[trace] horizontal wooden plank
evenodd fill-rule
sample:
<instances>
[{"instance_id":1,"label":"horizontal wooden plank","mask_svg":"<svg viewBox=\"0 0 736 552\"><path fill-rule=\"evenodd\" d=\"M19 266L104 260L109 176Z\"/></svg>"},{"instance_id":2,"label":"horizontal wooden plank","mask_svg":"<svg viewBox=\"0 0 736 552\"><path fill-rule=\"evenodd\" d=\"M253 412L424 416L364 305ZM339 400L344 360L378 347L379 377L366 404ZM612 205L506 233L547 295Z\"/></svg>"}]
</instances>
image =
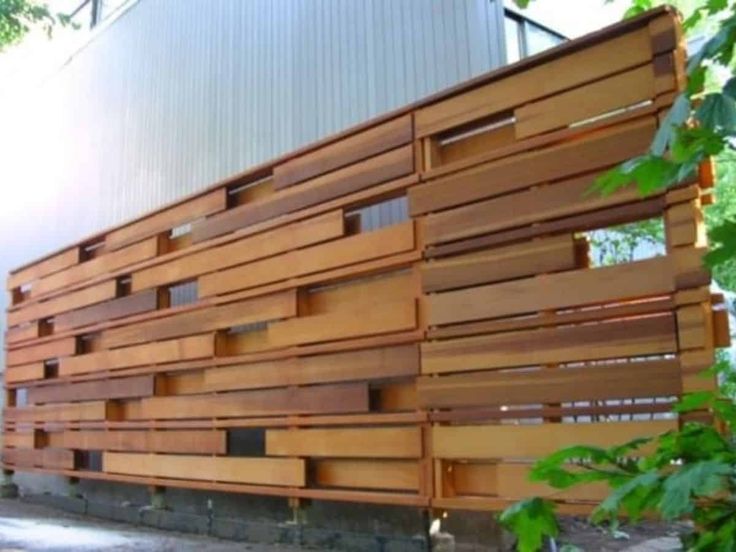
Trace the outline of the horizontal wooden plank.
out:
<instances>
[{"instance_id":1,"label":"horizontal wooden plank","mask_svg":"<svg viewBox=\"0 0 736 552\"><path fill-rule=\"evenodd\" d=\"M387 427L383 428L300 429L294 430L266 430L266 454L277 456L342 457L345 458L419 458L422 454L421 430L417 427Z\"/></svg>"},{"instance_id":2,"label":"horizontal wooden plank","mask_svg":"<svg viewBox=\"0 0 736 552\"><path fill-rule=\"evenodd\" d=\"M419 351L417 345L404 345L295 358L224 367L205 370L203 378L203 389L207 391L219 391L262 388L375 379L416 375L419 371Z\"/></svg>"},{"instance_id":3,"label":"horizontal wooden plank","mask_svg":"<svg viewBox=\"0 0 736 552\"><path fill-rule=\"evenodd\" d=\"M37 362L33 363L6 367L4 373L4 385L21 383L43 379L45 375L45 367L43 362Z\"/></svg>"},{"instance_id":4,"label":"horizontal wooden plank","mask_svg":"<svg viewBox=\"0 0 736 552\"><path fill-rule=\"evenodd\" d=\"M158 291L154 289L122 297L80 309L60 314L54 318L54 332L61 332L88 325L156 310L159 305L159 298Z\"/></svg>"},{"instance_id":5,"label":"horizontal wooden plank","mask_svg":"<svg viewBox=\"0 0 736 552\"><path fill-rule=\"evenodd\" d=\"M102 399L117 399L143 397L154 395L155 389L155 377L151 375L145 375L105 380L56 384L32 387L27 390L27 399L30 404L84 401Z\"/></svg>"},{"instance_id":6,"label":"horizontal wooden plank","mask_svg":"<svg viewBox=\"0 0 736 552\"><path fill-rule=\"evenodd\" d=\"M412 250L415 245L414 227L413 222L410 221L369 232L302 249L199 277L198 293L200 298L229 292L336 268Z\"/></svg>"},{"instance_id":7,"label":"horizontal wooden plank","mask_svg":"<svg viewBox=\"0 0 736 552\"><path fill-rule=\"evenodd\" d=\"M71 356L75 354L77 349L77 341L74 336L44 343L6 351L6 366L13 366L32 363L39 361L48 360Z\"/></svg>"},{"instance_id":8,"label":"horizontal wooden plank","mask_svg":"<svg viewBox=\"0 0 736 552\"><path fill-rule=\"evenodd\" d=\"M73 470L75 467L75 456L73 451L62 449L48 449L3 449L2 456L3 462L14 464L21 466L34 466L52 469L67 470Z\"/></svg>"},{"instance_id":9,"label":"horizontal wooden plank","mask_svg":"<svg viewBox=\"0 0 736 552\"><path fill-rule=\"evenodd\" d=\"M100 340L100 345L106 348L112 348L150 341L167 339L233 327L257 322L289 318L297 315L297 292L293 289L287 291L228 304L185 312L104 331Z\"/></svg>"},{"instance_id":10,"label":"horizontal wooden plank","mask_svg":"<svg viewBox=\"0 0 736 552\"><path fill-rule=\"evenodd\" d=\"M417 462L388 460L382 461L373 460L331 459L313 461L313 480L316 485L327 487L358 488L415 491L419 490L420 469Z\"/></svg>"},{"instance_id":11,"label":"horizontal wooden plank","mask_svg":"<svg viewBox=\"0 0 736 552\"><path fill-rule=\"evenodd\" d=\"M412 146L408 145L390 151L319 177L295 187L283 190L269 197L231 209L224 213L212 217L193 226L193 241L199 242L288 213L334 199L394 179L410 174L414 167L414 155Z\"/></svg>"},{"instance_id":12,"label":"horizontal wooden plank","mask_svg":"<svg viewBox=\"0 0 736 552\"><path fill-rule=\"evenodd\" d=\"M63 422L107 420L117 413L114 407L104 401L93 401L91 402L68 403L38 406L6 407L3 411L4 420L14 422Z\"/></svg>"},{"instance_id":13,"label":"horizontal wooden plank","mask_svg":"<svg viewBox=\"0 0 736 552\"><path fill-rule=\"evenodd\" d=\"M601 501L611 492L606 484L581 485L568 489L558 489L542 484L530 482L528 478L531 464L510 463L453 462L451 466L451 489L458 496L498 496L507 499L518 500L532 496L538 496L556 500L572 500Z\"/></svg>"},{"instance_id":14,"label":"horizontal wooden plank","mask_svg":"<svg viewBox=\"0 0 736 552\"><path fill-rule=\"evenodd\" d=\"M636 438L651 437L677 428L677 420L608 422L596 423L550 423L530 425L483 425L461 426L433 426L432 431L433 453L435 458L452 459L467 459L536 458L550 454L561 448L582 443L591 446L607 447L621 444Z\"/></svg>"},{"instance_id":15,"label":"horizontal wooden plank","mask_svg":"<svg viewBox=\"0 0 736 552\"><path fill-rule=\"evenodd\" d=\"M552 130L653 99L656 94L654 69L651 63L647 64L556 95L523 105L514 111L516 122L515 126L517 140ZM670 74L673 81L674 76Z\"/></svg>"},{"instance_id":16,"label":"horizontal wooden plank","mask_svg":"<svg viewBox=\"0 0 736 552\"><path fill-rule=\"evenodd\" d=\"M570 232L579 232L610 227L626 223L649 219L661 215L666 205L665 198L661 196L643 200L639 197L630 203L598 210L541 222L537 222L487 235L469 238L441 245L436 245L424 250L425 258L436 258L489 248L548 235ZM552 187L542 186L540 190L554 189ZM616 196L619 192L615 192L612 197ZM573 202L574 206L581 202Z\"/></svg>"},{"instance_id":17,"label":"horizontal wooden plank","mask_svg":"<svg viewBox=\"0 0 736 552\"><path fill-rule=\"evenodd\" d=\"M538 150L534 150L498 160L411 188L408 193L410 212L413 216L444 209L528 188L534 185L565 178L591 171L597 171L646 152L656 131L656 118L649 116L618 126L589 133L579 138Z\"/></svg>"},{"instance_id":18,"label":"horizontal wooden plank","mask_svg":"<svg viewBox=\"0 0 736 552\"><path fill-rule=\"evenodd\" d=\"M343 236L344 232L343 214L340 209L316 217L251 236L220 246L203 250L160 264L133 272L131 287L135 291L180 281L230 267Z\"/></svg>"},{"instance_id":19,"label":"horizontal wooden plank","mask_svg":"<svg viewBox=\"0 0 736 552\"><path fill-rule=\"evenodd\" d=\"M434 292L486 283L497 282L530 275L573 269L577 267L576 245L573 236L569 234L551 238L544 238L539 240L437 261L428 262L421 265L422 288L426 292Z\"/></svg>"},{"instance_id":20,"label":"horizontal wooden plank","mask_svg":"<svg viewBox=\"0 0 736 552\"><path fill-rule=\"evenodd\" d=\"M62 270L78 263L80 258L78 247L71 247L59 253L11 272L7 280L7 289L13 289L37 280L42 277Z\"/></svg>"},{"instance_id":21,"label":"horizontal wooden plank","mask_svg":"<svg viewBox=\"0 0 736 552\"><path fill-rule=\"evenodd\" d=\"M675 396L682 393L681 371L677 359L666 360L622 362L553 369L545 368L496 372L485 372L439 377L422 377L417 380L417 390L419 403L422 408L462 408L478 406L527 405L542 403L562 403L566 402Z\"/></svg>"},{"instance_id":22,"label":"horizontal wooden plank","mask_svg":"<svg viewBox=\"0 0 736 552\"><path fill-rule=\"evenodd\" d=\"M652 57L651 39L646 28L642 28L551 60L545 63L499 80L495 80L469 90L464 90L456 95L418 110L415 115L415 132L418 137L434 134L514 107L621 71L649 61Z\"/></svg>"},{"instance_id":23,"label":"horizontal wooden plank","mask_svg":"<svg viewBox=\"0 0 736 552\"><path fill-rule=\"evenodd\" d=\"M306 485L306 472L304 459L289 459L199 456L103 452L103 471L107 472L150 477L183 478L204 481L218 481L281 486L302 487Z\"/></svg>"},{"instance_id":24,"label":"horizontal wooden plank","mask_svg":"<svg viewBox=\"0 0 736 552\"><path fill-rule=\"evenodd\" d=\"M8 329L5 333L5 340L6 344L11 345L20 342L35 339L40 337L40 324L37 320L23 325Z\"/></svg>"},{"instance_id":25,"label":"horizontal wooden plank","mask_svg":"<svg viewBox=\"0 0 736 552\"><path fill-rule=\"evenodd\" d=\"M67 431L47 433L49 446L54 447L81 450L172 453L183 454L191 453L202 454L226 454L227 448L227 435L225 431L211 430L134 431Z\"/></svg>"},{"instance_id":26,"label":"horizontal wooden plank","mask_svg":"<svg viewBox=\"0 0 736 552\"><path fill-rule=\"evenodd\" d=\"M427 297L428 319L431 325L447 324L556 309L623 301L663 295L675 291L678 274L682 270L674 256L652 258L635 262L599 268L570 271L435 294Z\"/></svg>"},{"instance_id":27,"label":"horizontal wooden plank","mask_svg":"<svg viewBox=\"0 0 736 552\"><path fill-rule=\"evenodd\" d=\"M535 330L423 343L421 347L423 373L437 373L569 362L600 360L672 353L677 351L676 330L673 314L663 314L645 318Z\"/></svg>"},{"instance_id":28,"label":"horizontal wooden plank","mask_svg":"<svg viewBox=\"0 0 736 552\"><path fill-rule=\"evenodd\" d=\"M59 365L59 375L64 376L152 364L159 364L212 357L214 353L214 338L212 334L196 336L131 346L117 349L99 351L61 359Z\"/></svg>"},{"instance_id":29,"label":"horizontal wooden plank","mask_svg":"<svg viewBox=\"0 0 736 552\"><path fill-rule=\"evenodd\" d=\"M276 415L367 412L369 408L368 387L363 383L343 384L227 393L212 395L198 395L148 398L141 400L139 406L128 413L128 419L179 419L194 418L267 416Z\"/></svg>"},{"instance_id":30,"label":"horizontal wooden plank","mask_svg":"<svg viewBox=\"0 0 736 552\"><path fill-rule=\"evenodd\" d=\"M408 143L412 140L413 130L412 115L406 115L390 121L370 128L301 156L289 160L275 167L273 172L275 189L279 190L288 187L319 175L345 166Z\"/></svg>"},{"instance_id":31,"label":"horizontal wooden plank","mask_svg":"<svg viewBox=\"0 0 736 552\"><path fill-rule=\"evenodd\" d=\"M158 253L158 237L153 237L136 244L107 253L103 253L99 256L71 267L63 271L44 277L33 285L32 292L33 297L49 293L91 278L115 271L126 266L155 257Z\"/></svg>"},{"instance_id":32,"label":"horizontal wooden plank","mask_svg":"<svg viewBox=\"0 0 736 552\"><path fill-rule=\"evenodd\" d=\"M7 431L2 434L2 447L19 448L23 448L30 449L34 448L36 442L35 433L32 431L20 432L16 431L10 432Z\"/></svg>"},{"instance_id":33,"label":"horizontal wooden plank","mask_svg":"<svg viewBox=\"0 0 736 552\"><path fill-rule=\"evenodd\" d=\"M638 191L631 187L622 188L614 193L606 195L590 192L594 182L600 173L594 172L550 184L445 211L427 216L424 220L423 228L426 242L433 245L500 231L520 226L542 222L632 202L640 199Z\"/></svg>"},{"instance_id":34,"label":"horizontal wooden plank","mask_svg":"<svg viewBox=\"0 0 736 552\"><path fill-rule=\"evenodd\" d=\"M415 329L418 325L416 302L415 298L409 297L405 300L386 303L378 303L369 308L360 307L296 318L270 324L268 328L268 339L271 347L282 347L390 333Z\"/></svg>"},{"instance_id":35,"label":"horizontal wooden plank","mask_svg":"<svg viewBox=\"0 0 736 552\"><path fill-rule=\"evenodd\" d=\"M33 303L8 312L7 319L9 326L14 326L26 322L46 318L51 316L115 298L117 294L117 285L115 281L111 280L47 300Z\"/></svg>"},{"instance_id":36,"label":"horizontal wooden plank","mask_svg":"<svg viewBox=\"0 0 736 552\"><path fill-rule=\"evenodd\" d=\"M153 235L169 231L174 228L222 211L227 208L227 191L225 186L204 194L156 212L146 217L125 225L106 234L105 239L105 248L111 250L118 249L126 245Z\"/></svg>"}]
</instances>

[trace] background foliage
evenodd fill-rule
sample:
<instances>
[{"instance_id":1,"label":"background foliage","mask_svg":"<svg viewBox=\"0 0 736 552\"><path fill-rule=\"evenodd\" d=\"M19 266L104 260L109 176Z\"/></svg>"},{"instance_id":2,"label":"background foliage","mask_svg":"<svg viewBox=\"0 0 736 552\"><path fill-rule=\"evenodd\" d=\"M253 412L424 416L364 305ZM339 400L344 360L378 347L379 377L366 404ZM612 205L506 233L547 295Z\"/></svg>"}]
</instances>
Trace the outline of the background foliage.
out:
<instances>
[{"instance_id":1,"label":"background foliage","mask_svg":"<svg viewBox=\"0 0 736 552\"><path fill-rule=\"evenodd\" d=\"M52 13L47 4L29 0L0 0L0 53L7 48L20 42L33 28L40 28L50 36L53 31L54 26L58 24L67 25L71 23L68 15L57 13Z\"/></svg>"}]
</instances>

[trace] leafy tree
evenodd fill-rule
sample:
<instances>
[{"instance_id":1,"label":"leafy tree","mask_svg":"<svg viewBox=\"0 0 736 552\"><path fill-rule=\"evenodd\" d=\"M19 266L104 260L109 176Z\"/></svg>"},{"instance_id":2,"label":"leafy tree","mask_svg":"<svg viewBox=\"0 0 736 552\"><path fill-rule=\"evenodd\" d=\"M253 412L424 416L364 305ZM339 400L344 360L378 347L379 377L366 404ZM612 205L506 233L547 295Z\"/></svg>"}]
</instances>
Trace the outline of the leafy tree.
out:
<instances>
[{"instance_id":1,"label":"leafy tree","mask_svg":"<svg viewBox=\"0 0 736 552\"><path fill-rule=\"evenodd\" d=\"M625 515L635 522L645 515L654 515L664 520L693 520L693 530L682 538L686 550L715 552L736 550L736 441L733 436L736 428L736 377L727 362L721 361L708 371L707 377L719 376L722 384L717 392L699 392L685 395L674 409L679 414L707 409L714 415L716 425L687 421L680 428L651 439L640 439L607 449L582 445L566 448L538 461L531 470L530 479L561 489L594 482L605 482L611 489L611 494L596 507L591 517L593 522L608 522L615 529L620 516ZM624 163L600 177L593 187L601 193L610 193L623 186L636 185L643 195L685 181L708 156L718 159L716 193L719 201L705 213L713 249L705 259L717 281L726 289L736 289L736 196L733 189L736 163L736 76L720 83L716 73L732 69L736 34L736 0L691 0L678 3L686 16L684 26L685 32L706 31L713 37L687 62L687 89L678 96L647 153ZM519 551L533 552L541 548L545 539L556 537L559 532L554 503L534 497L514 504L499 516L501 523L517 535ZM653 0L633 0L627 16L636 15L653 7ZM630 235L646 231L635 227L623 230ZM523 9L531 0L514 0Z\"/></svg>"},{"instance_id":2,"label":"leafy tree","mask_svg":"<svg viewBox=\"0 0 736 552\"><path fill-rule=\"evenodd\" d=\"M68 25L72 23L69 16L61 13L52 13L47 4L29 0L0 0L0 52L13 45L18 43L34 28L42 28L50 37L56 24Z\"/></svg>"}]
</instances>

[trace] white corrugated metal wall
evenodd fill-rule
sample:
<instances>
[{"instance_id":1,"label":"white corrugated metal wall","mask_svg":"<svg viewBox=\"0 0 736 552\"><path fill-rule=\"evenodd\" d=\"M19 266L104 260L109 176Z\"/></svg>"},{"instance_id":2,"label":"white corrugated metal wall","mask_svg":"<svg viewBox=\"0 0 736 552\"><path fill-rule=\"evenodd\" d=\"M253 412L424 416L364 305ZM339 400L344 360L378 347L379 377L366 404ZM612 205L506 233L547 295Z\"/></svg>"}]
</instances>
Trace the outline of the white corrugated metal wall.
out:
<instances>
[{"instance_id":1,"label":"white corrugated metal wall","mask_svg":"<svg viewBox=\"0 0 736 552\"><path fill-rule=\"evenodd\" d=\"M11 95L0 106L0 273L88 235L143 213L263 161L501 65L503 61L502 0L139 0L82 48L66 64L36 88ZM388 213L367 213L376 225Z\"/></svg>"}]
</instances>

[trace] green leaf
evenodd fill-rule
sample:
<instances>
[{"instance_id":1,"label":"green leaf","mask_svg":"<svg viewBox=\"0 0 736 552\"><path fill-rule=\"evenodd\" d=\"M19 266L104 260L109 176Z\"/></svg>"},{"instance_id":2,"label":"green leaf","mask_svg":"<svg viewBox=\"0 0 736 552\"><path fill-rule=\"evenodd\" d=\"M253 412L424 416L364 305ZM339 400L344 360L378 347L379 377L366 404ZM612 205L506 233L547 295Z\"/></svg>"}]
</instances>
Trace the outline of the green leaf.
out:
<instances>
[{"instance_id":1,"label":"green leaf","mask_svg":"<svg viewBox=\"0 0 736 552\"><path fill-rule=\"evenodd\" d=\"M556 507L553 503L536 497L517 502L502 512L498 518L500 523L510 531L515 534L518 540L517 546L518 552L536 552L541 549L545 538L555 538L560 532L554 512Z\"/></svg>"},{"instance_id":2,"label":"green leaf","mask_svg":"<svg viewBox=\"0 0 736 552\"><path fill-rule=\"evenodd\" d=\"M736 130L736 103L732 97L728 95L719 93L713 93L707 95L696 110L695 115L703 128L730 133Z\"/></svg>"},{"instance_id":3,"label":"green leaf","mask_svg":"<svg viewBox=\"0 0 736 552\"><path fill-rule=\"evenodd\" d=\"M631 478L623 484L617 487L594 511L591 517L595 521L600 521L617 517L623 508L635 522L640 517L652 501L649 498L660 481L660 476L657 471L649 471Z\"/></svg>"},{"instance_id":4,"label":"green leaf","mask_svg":"<svg viewBox=\"0 0 736 552\"><path fill-rule=\"evenodd\" d=\"M693 498L712 495L726 488L726 476L732 473L733 468L727 464L719 461L707 460L682 466L666 479L663 486L664 492L659 505L660 512L665 519L673 520L691 512L694 507Z\"/></svg>"},{"instance_id":5,"label":"green leaf","mask_svg":"<svg viewBox=\"0 0 736 552\"><path fill-rule=\"evenodd\" d=\"M691 412L691 411L701 409L712 402L714 398L714 393L710 391L702 391L685 394L681 399L673 408L673 411L680 413Z\"/></svg>"}]
</instances>

